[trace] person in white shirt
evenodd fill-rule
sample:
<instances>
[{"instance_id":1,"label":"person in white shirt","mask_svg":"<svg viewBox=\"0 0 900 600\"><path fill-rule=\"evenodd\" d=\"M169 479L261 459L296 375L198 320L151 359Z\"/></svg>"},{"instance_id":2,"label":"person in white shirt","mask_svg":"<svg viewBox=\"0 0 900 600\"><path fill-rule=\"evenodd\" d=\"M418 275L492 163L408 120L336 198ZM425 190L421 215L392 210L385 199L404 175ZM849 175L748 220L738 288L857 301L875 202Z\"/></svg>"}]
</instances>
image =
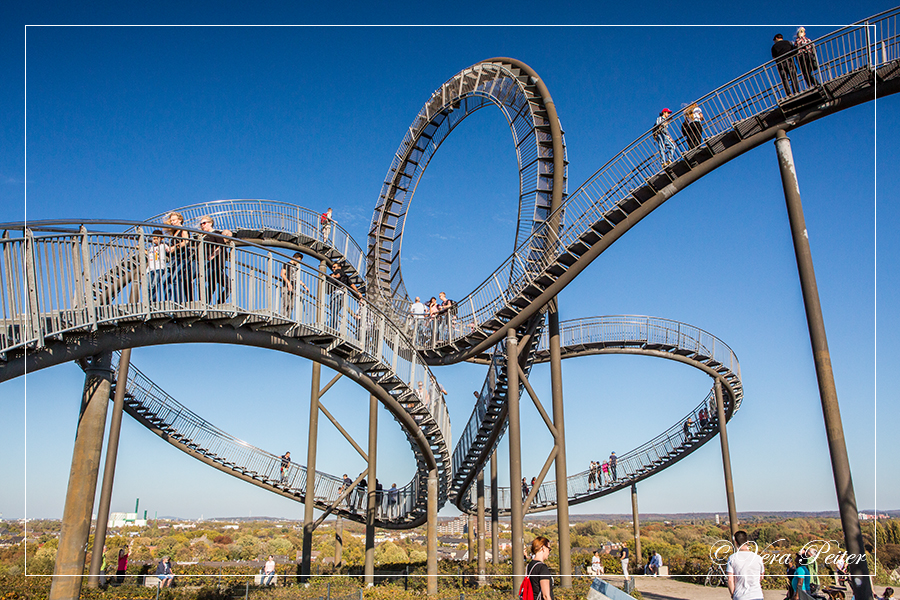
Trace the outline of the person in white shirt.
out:
<instances>
[{"instance_id":1,"label":"person in white shirt","mask_svg":"<svg viewBox=\"0 0 900 600\"><path fill-rule=\"evenodd\" d=\"M751 551L747 533L742 530L735 532L734 540L738 550L730 556L726 566L727 584L733 600L764 600L761 584L764 574L764 564L760 556L755 552Z\"/></svg>"},{"instance_id":2,"label":"person in white shirt","mask_svg":"<svg viewBox=\"0 0 900 600\"><path fill-rule=\"evenodd\" d=\"M275 563L273 555L269 555L266 564L265 562L264 573L262 580L262 585L272 585L275 577Z\"/></svg>"},{"instance_id":3,"label":"person in white shirt","mask_svg":"<svg viewBox=\"0 0 900 600\"><path fill-rule=\"evenodd\" d=\"M426 309L425 305L421 302L420 297L415 297L415 302L411 305L410 312L413 318L413 327L414 343L419 343L419 338L421 337L424 324Z\"/></svg>"},{"instance_id":4,"label":"person in white shirt","mask_svg":"<svg viewBox=\"0 0 900 600\"><path fill-rule=\"evenodd\" d=\"M591 571L594 577L598 577L602 574L603 570L602 566L602 562L598 551L594 551L591 563Z\"/></svg>"}]
</instances>

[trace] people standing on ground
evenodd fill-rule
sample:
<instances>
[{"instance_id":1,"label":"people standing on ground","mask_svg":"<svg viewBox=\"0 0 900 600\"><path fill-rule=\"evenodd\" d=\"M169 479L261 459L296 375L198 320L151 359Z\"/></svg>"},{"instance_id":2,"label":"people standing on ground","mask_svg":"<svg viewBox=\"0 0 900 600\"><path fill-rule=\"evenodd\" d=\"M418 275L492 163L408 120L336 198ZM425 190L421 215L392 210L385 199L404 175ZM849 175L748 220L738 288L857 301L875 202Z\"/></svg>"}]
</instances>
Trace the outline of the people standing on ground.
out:
<instances>
[{"instance_id":1,"label":"people standing on ground","mask_svg":"<svg viewBox=\"0 0 900 600\"><path fill-rule=\"evenodd\" d=\"M526 575L529 582L531 584L534 600L553 600L552 585L553 585L552 574L550 570L545 563L551 553L550 542L546 537L538 536L533 541L530 548L532 556L532 560L528 563L526 570Z\"/></svg>"},{"instance_id":2,"label":"people standing on ground","mask_svg":"<svg viewBox=\"0 0 900 600\"><path fill-rule=\"evenodd\" d=\"M275 563L273 555L269 555L264 567L264 571L261 583L265 586L272 585L275 577Z\"/></svg>"},{"instance_id":3,"label":"people standing on ground","mask_svg":"<svg viewBox=\"0 0 900 600\"><path fill-rule=\"evenodd\" d=\"M793 60L794 52L794 45L789 41L784 39L782 34L779 33L774 36L771 52L772 58L776 60L776 67L780 77L785 94L789 96L799 92L799 84L796 71Z\"/></svg>"},{"instance_id":4,"label":"people standing on ground","mask_svg":"<svg viewBox=\"0 0 900 600\"><path fill-rule=\"evenodd\" d=\"M162 301L166 300L166 288L168 276L168 259L169 247L163 238L163 232L159 229L155 229L152 233L151 244L147 251L147 270L149 289L149 298L150 302Z\"/></svg>"},{"instance_id":5,"label":"people standing on ground","mask_svg":"<svg viewBox=\"0 0 900 600\"><path fill-rule=\"evenodd\" d=\"M280 483L285 484L287 481L287 476L290 464L290 451L281 456L280 473Z\"/></svg>"},{"instance_id":6,"label":"people standing on ground","mask_svg":"<svg viewBox=\"0 0 900 600\"><path fill-rule=\"evenodd\" d=\"M893 600L894 590L890 587L886 587L882 596L881 600Z\"/></svg>"},{"instance_id":7,"label":"people standing on ground","mask_svg":"<svg viewBox=\"0 0 900 600\"><path fill-rule=\"evenodd\" d=\"M174 576L171 567L169 556L164 556L158 565L156 570L155 575L159 580L160 587L165 588L171 587L173 582Z\"/></svg>"},{"instance_id":8,"label":"people standing on ground","mask_svg":"<svg viewBox=\"0 0 900 600\"><path fill-rule=\"evenodd\" d=\"M216 304L220 302L225 302L230 294L230 283L227 272L226 252L224 246L226 242L223 236L231 237L232 233L229 229L221 230L214 229L214 221L212 216L206 215L200 219L200 228L204 233L199 237L203 245L205 265L199 266L205 269L205 282L206 300L208 304Z\"/></svg>"},{"instance_id":9,"label":"people standing on ground","mask_svg":"<svg viewBox=\"0 0 900 600\"><path fill-rule=\"evenodd\" d=\"M667 108L663 108L656 120L656 124L653 130L653 137L659 149L662 166L665 167L675 160L677 146L668 130L670 116L672 111Z\"/></svg>"},{"instance_id":10,"label":"people standing on ground","mask_svg":"<svg viewBox=\"0 0 900 600\"><path fill-rule=\"evenodd\" d=\"M171 296L174 301L181 303L193 301L194 295L193 281L194 277L194 258L193 249L190 244L190 236L186 230L173 228L184 226L183 214L176 212L172 212L166 217L165 224L173 226L167 229L167 233L175 238L170 244L170 252L173 260L170 268Z\"/></svg>"},{"instance_id":11,"label":"people standing on ground","mask_svg":"<svg viewBox=\"0 0 900 600\"><path fill-rule=\"evenodd\" d=\"M811 89L819 84L813 73L818 69L818 63L816 55L815 44L806 37L806 29L802 26L797 29L794 42L794 46L797 52L797 61L800 67L801 72L808 88Z\"/></svg>"},{"instance_id":12,"label":"people standing on ground","mask_svg":"<svg viewBox=\"0 0 900 600\"><path fill-rule=\"evenodd\" d=\"M326 212L320 215L320 229L323 241L329 241L332 229L332 224L336 224L336 222L332 216L332 209L330 206Z\"/></svg>"},{"instance_id":13,"label":"people standing on ground","mask_svg":"<svg viewBox=\"0 0 900 600\"><path fill-rule=\"evenodd\" d=\"M800 600L799 592L801 589L808 594L810 593L810 582L809 571L806 558L803 554L798 553L795 559L797 567L791 580L793 593L793 600Z\"/></svg>"},{"instance_id":14,"label":"people standing on ground","mask_svg":"<svg viewBox=\"0 0 900 600\"><path fill-rule=\"evenodd\" d=\"M124 582L128 564L129 553L124 546L118 552L117 568L116 573L116 584L121 586Z\"/></svg>"},{"instance_id":15,"label":"people standing on ground","mask_svg":"<svg viewBox=\"0 0 900 600\"><path fill-rule=\"evenodd\" d=\"M623 574L627 579L629 576L628 570L630 555L629 548L625 545L623 545L620 555L621 566L622 568Z\"/></svg>"},{"instance_id":16,"label":"people standing on ground","mask_svg":"<svg viewBox=\"0 0 900 600\"><path fill-rule=\"evenodd\" d=\"M733 600L760 600L764 598L761 585L765 571L764 564L761 557L753 550L748 538L746 531L740 530L734 534L734 540L737 550L728 559L726 567L727 585Z\"/></svg>"},{"instance_id":17,"label":"people standing on ground","mask_svg":"<svg viewBox=\"0 0 900 600\"><path fill-rule=\"evenodd\" d=\"M296 297L296 288L300 286L309 294L310 290L300 278L300 266L302 262L303 254L300 252L295 252L290 261L283 266L280 272L280 277L282 281L281 309L283 315L289 318L293 315L293 310ZM297 304L298 309L296 317L297 322L301 320L302 303Z\"/></svg>"},{"instance_id":18,"label":"people standing on ground","mask_svg":"<svg viewBox=\"0 0 900 600\"><path fill-rule=\"evenodd\" d=\"M808 568L810 575L810 585L811 593L815 593L819 587L820 583L818 575L817 553L815 549L811 547L806 550L807 569Z\"/></svg>"},{"instance_id":19,"label":"people standing on ground","mask_svg":"<svg viewBox=\"0 0 900 600\"><path fill-rule=\"evenodd\" d=\"M612 452L609 458L609 467L611 471L611 477L613 482L617 481L617 460L616 453Z\"/></svg>"}]
</instances>

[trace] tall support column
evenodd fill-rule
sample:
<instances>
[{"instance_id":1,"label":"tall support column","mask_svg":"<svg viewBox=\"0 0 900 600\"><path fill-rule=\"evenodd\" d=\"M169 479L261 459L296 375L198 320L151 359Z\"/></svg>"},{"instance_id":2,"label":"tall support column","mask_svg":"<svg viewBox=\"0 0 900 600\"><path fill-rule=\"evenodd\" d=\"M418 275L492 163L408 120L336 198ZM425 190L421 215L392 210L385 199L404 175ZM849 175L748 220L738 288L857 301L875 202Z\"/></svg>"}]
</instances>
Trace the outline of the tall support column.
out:
<instances>
[{"instance_id":1,"label":"tall support column","mask_svg":"<svg viewBox=\"0 0 900 600\"><path fill-rule=\"evenodd\" d=\"M636 570L638 566L642 564L639 517L637 491L636 484L631 484L631 494L633 517L633 527L635 543L635 560L634 565Z\"/></svg>"},{"instance_id":2,"label":"tall support column","mask_svg":"<svg viewBox=\"0 0 900 600\"><path fill-rule=\"evenodd\" d=\"M474 519L471 514L466 514L467 524L467 547L468 551L467 562L472 563L475 558L475 544Z\"/></svg>"},{"instance_id":3,"label":"tall support column","mask_svg":"<svg viewBox=\"0 0 900 600\"><path fill-rule=\"evenodd\" d=\"M376 471L377 433L377 417L378 401L375 395L370 395L369 412L368 457L368 474L365 543L365 558L364 575L365 583L370 586L374 584L375 525L376 515L378 507Z\"/></svg>"},{"instance_id":4,"label":"tall support column","mask_svg":"<svg viewBox=\"0 0 900 600\"><path fill-rule=\"evenodd\" d=\"M429 470L427 485L427 518L426 539L427 561L427 595L436 595L438 591L437 540L437 521L438 491L437 468Z\"/></svg>"},{"instance_id":5,"label":"tall support column","mask_svg":"<svg viewBox=\"0 0 900 600\"><path fill-rule=\"evenodd\" d=\"M498 476L498 456L497 449L495 449L490 462L490 483L491 489L490 493L491 513L491 537L492 559L492 566L496 569L499 564L500 543L499 540L499 510L498 497L499 493Z\"/></svg>"},{"instance_id":6,"label":"tall support column","mask_svg":"<svg viewBox=\"0 0 900 600\"><path fill-rule=\"evenodd\" d=\"M311 573L311 556L315 524L314 514L315 480L317 453L317 447L321 368L321 364L313 361L312 370L310 400L308 443L306 465L306 480L304 502L304 521L301 566L301 581L306 582Z\"/></svg>"},{"instance_id":7,"label":"tall support column","mask_svg":"<svg viewBox=\"0 0 900 600\"><path fill-rule=\"evenodd\" d=\"M87 363L84 389L77 428L55 567L49 596L49 600L69 600L80 597L81 587L98 474L111 385L111 354L105 353L91 358Z\"/></svg>"},{"instance_id":8,"label":"tall support column","mask_svg":"<svg viewBox=\"0 0 900 600\"><path fill-rule=\"evenodd\" d=\"M847 552L865 558L865 550L858 517L858 512L834 379L811 253L790 141L783 130L778 130L775 141L803 298L813 355L840 514ZM873 597L868 565L864 558L858 562L852 561L849 567L856 599L869 600Z\"/></svg>"},{"instance_id":9,"label":"tall support column","mask_svg":"<svg viewBox=\"0 0 900 600\"><path fill-rule=\"evenodd\" d=\"M103 559L103 553L107 528L116 463L126 388L127 377L130 363L131 349L127 348L121 351L118 367L113 410L110 422L110 429L103 478L95 528L94 541L88 581L88 588L98 588L100 584L100 571Z\"/></svg>"},{"instance_id":10,"label":"tall support column","mask_svg":"<svg viewBox=\"0 0 900 600\"><path fill-rule=\"evenodd\" d=\"M561 364L559 317L557 299L553 300L549 314L549 332L553 422L557 432L555 443L557 450L555 465L559 561L562 588L572 588L572 577L571 550L567 485L566 447L564 421L563 386Z\"/></svg>"},{"instance_id":11,"label":"tall support column","mask_svg":"<svg viewBox=\"0 0 900 600\"><path fill-rule=\"evenodd\" d=\"M476 490L477 498L476 502L477 522L477 561L478 585L481 586L486 583L485 575L486 571L485 554L485 506L484 497L485 493L484 474L483 469L477 474L476 485Z\"/></svg>"},{"instance_id":12,"label":"tall support column","mask_svg":"<svg viewBox=\"0 0 900 600\"><path fill-rule=\"evenodd\" d=\"M336 519L335 531L334 565L336 570L340 570L342 567L343 532L343 525L342 518L339 514Z\"/></svg>"},{"instance_id":13,"label":"tall support column","mask_svg":"<svg viewBox=\"0 0 900 600\"><path fill-rule=\"evenodd\" d=\"M508 428L510 493L511 521L511 547L513 571L513 590L518 590L525 575L523 503L520 496L521 482L521 443L519 409L518 341L514 327L510 328L507 333L507 338L508 412L509 430Z\"/></svg>"},{"instance_id":14,"label":"tall support column","mask_svg":"<svg viewBox=\"0 0 900 600\"><path fill-rule=\"evenodd\" d=\"M729 521L732 538L738 529L738 521L735 503L733 482L730 459L729 445L728 440L721 379L717 378L714 385L714 390L716 401L717 418L722 455L726 495L729 517Z\"/></svg>"}]
</instances>

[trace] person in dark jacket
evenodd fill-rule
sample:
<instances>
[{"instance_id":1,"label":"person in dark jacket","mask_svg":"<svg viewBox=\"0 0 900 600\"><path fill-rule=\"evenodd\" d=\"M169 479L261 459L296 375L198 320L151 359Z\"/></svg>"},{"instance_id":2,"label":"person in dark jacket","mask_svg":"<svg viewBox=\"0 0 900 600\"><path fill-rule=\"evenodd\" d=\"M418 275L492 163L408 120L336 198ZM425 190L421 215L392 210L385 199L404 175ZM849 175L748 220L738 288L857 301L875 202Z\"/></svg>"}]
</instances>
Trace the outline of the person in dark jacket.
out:
<instances>
[{"instance_id":1,"label":"person in dark jacket","mask_svg":"<svg viewBox=\"0 0 900 600\"><path fill-rule=\"evenodd\" d=\"M794 63L795 49L793 43L784 39L782 34L779 33L774 36L774 41L771 51L772 58L776 60L776 66L786 95L793 95L799 91L799 83Z\"/></svg>"}]
</instances>

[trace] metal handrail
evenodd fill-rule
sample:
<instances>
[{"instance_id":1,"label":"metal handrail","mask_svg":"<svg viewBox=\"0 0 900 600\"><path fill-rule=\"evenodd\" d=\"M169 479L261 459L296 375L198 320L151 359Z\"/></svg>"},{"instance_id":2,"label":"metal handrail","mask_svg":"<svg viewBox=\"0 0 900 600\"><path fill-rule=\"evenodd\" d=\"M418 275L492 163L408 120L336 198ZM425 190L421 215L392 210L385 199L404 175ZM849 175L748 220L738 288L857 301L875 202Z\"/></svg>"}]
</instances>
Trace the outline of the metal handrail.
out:
<instances>
[{"instance_id":1,"label":"metal handrail","mask_svg":"<svg viewBox=\"0 0 900 600\"><path fill-rule=\"evenodd\" d=\"M617 458L616 480L608 479L599 481L592 487L590 483L590 469L568 476L566 480L567 490L570 503L578 503L590 500L627 486L638 479L642 479L669 466L681 458L687 450L694 449L714 437L718 433L714 394L711 390L703 401L669 428L649 441ZM556 505L556 481L548 481L541 485L532 505L532 511L547 510ZM501 510L509 511L511 494L509 487L500 487L498 491L498 505ZM476 507L473 489L469 487L460 506L468 512ZM485 489L485 503L490 502L490 491ZM700 417L703 410L707 411L705 419ZM687 432L684 426L691 419Z\"/></svg>"},{"instance_id":2,"label":"metal handrail","mask_svg":"<svg viewBox=\"0 0 900 600\"><path fill-rule=\"evenodd\" d=\"M126 389L128 394L127 401L131 409L143 408L146 412L141 416L154 415L161 421L153 426L163 430L180 446L188 449L192 443L208 459L225 464L233 464L263 483L299 496L305 495L305 488L308 472L305 466L290 461L283 477L281 471L282 458L229 434L199 416L162 389L137 368L132 361L129 367ZM416 502L420 483L416 477L399 490L397 508L388 513L383 509L378 519L382 521L402 522L408 515L423 510ZM329 506L340 496L344 482L342 478L316 470L314 500L319 505ZM356 509L358 498L350 495L339 509L351 511ZM386 509L386 489L383 501Z\"/></svg>"},{"instance_id":3,"label":"metal handrail","mask_svg":"<svg viewBox=\"0 0 900 600\"><path fill-rule=\"evenodd\" d=\"M424 348L438 350L456 345L493 318L532 282L541 276L563 255L596 223L617 212L617 207L634 191L663 170L663 163L651 128L604 165L564 201L557 211L536 227L533 233L469 295L458 301L455 322L443 330ZM688 135L676 133L685 122L684 108L673 114L669 122L681 157L693 157L703 150L715 151L715 142L721 136L746 127L758 126L757 117L777 109L794 96L785 93L779 78L775 61L769 61L695 101L705 116L700 142L696 148L688 148ZM899 6L857 24L843 28L814 41L817 56L821 56L815 89L821 90L831 83L897 60L900 52L897 18ZM555 220L565 223L558 236L552 235L547 226ZM539 254L531 250L539 237L546 250ZM875 32L870 38L870 46L866 45L865 28ZM495 279L498 275L501 281L509 283L498 291ZM395 301L397 311L403 316L407 307Z\"/></svg>"},{"instance_id":4,"label":"metal handrail","mask_svg":"<svg viewBox=\"0 0 900 600\"><path fill-rule=\"evenodd\" d=\"M54 222L46 226L32 222L27 230L23 224L6 224L7 235L0 242L2 278L6 285L0 293L0 354L28 347L43 348L46 339L134 320L143 321L158 317L227 318L239 315L286 328L284 335L327 335L354 349L361 359L377 364L401 384L391 392L425 432L439 462L441 502L445 498L450 475L449 456L450 426L449 413L438 383L403 332L389 318L331 277L324 277L306 265L297 265L297 282L310 292L296 292L288 303L279 273L291 262L289 257L244 240L235 248L233 239L218 245L195 237L186 240L166 234L157 237L171 245L184 242L184 248L173 255L170 272L164 279L151 275L147 252L154 238L146 232L156 227L152 222L130 232L73 232L82 222ZM421 381L428 396L422 398L413 393ZM421 463L418 477L428 477ZM21 237L10 237L10 231L21 231ZM105 222L108 229L122 222ZM414 446L413 433L406 432ZM323 289L321 298L313 291Z\"/></svg>"}]
</instances>

